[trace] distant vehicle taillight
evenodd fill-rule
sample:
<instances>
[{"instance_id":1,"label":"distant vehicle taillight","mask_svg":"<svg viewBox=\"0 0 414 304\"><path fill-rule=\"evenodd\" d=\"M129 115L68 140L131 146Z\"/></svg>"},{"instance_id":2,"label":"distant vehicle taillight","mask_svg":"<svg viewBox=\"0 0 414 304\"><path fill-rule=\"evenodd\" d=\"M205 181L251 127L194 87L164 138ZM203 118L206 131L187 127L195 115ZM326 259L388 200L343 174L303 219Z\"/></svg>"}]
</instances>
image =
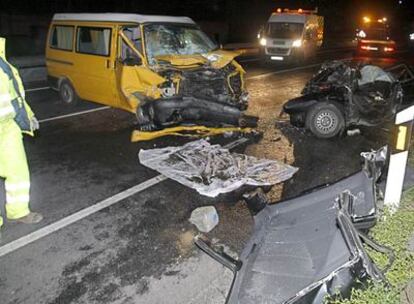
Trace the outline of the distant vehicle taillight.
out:
<instances>
[{"instance_id":1,"label":"distant vehicle taillight","mask_svg":"<svg viewBox=\"0 0 414 304\"><path fill-rule=\"evenodd\" d=\"M384 47L384 52L394 52L395 50L395 48L393 47Z\"/></svg>"},{"instance_id":2,"label":"distant vehicle taillight","mask_svg":"<svg viewBox=\"0 0 414 304\"><path fill-rule=\"evenodd\" d=\"M377 51L378 49L378 47L371 46L369 45L361 44L360 48L363 50L369 50L367 51L373 50Z\"/></svg>"}]
</instances>

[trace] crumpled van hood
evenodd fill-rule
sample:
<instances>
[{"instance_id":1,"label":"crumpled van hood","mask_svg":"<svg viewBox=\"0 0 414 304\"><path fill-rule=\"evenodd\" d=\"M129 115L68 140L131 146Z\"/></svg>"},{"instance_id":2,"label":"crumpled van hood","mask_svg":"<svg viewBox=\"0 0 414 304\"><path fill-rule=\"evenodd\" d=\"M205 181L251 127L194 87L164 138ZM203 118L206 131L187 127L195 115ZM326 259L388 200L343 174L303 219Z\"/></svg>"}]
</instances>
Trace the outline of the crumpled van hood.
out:
<instances>
[{"instance_id":1,"label":"crumpled van hood","mask_svg":"<svg viewBox=\"0 0 414 304\"><path fill-rule=\"evenodd\" d=\"M205 54L185 55L161 55L156 57L157 61L164 61L169 63L174 66L182 68L189 68L208 64L214 68L218 69L222 68L228 64L233 61L234 58L240 55L240 52L232 51L221 50L217 50Z\"/></svg>"}]
</instances>

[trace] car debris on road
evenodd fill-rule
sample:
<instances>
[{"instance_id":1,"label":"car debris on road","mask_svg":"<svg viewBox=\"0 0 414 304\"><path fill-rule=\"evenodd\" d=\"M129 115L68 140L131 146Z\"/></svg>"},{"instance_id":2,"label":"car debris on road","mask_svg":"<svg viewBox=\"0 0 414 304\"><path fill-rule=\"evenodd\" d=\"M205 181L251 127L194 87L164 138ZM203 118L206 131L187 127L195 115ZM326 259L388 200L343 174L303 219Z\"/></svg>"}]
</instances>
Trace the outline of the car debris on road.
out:
<instances>
[{"instance_id":1,"label":"car debris on road","mask_svg":"<svg viewBox=\"0 0 414 304\"><path fill-rule=\"evenodd\" d=\"M247 127L246 128L236 127L217 127L219 128L202 126L193 125L191 126L180 126L172 127L165 129L157 131L149 131L133 130L131 137L131 142L147 141L166 136L174 136L196 138L213 136L217 135L221 135L226 136L236 134L254 134L252 135L259 133L255 129Z\"/></svg>"},{"instance_id":2,"label":"car debris on road","mask_svg":"<svg viewBox=\"0 0 414 304\"><path fill-rule=\"evenodd\" d=\"M196 226L199 231L202 232L207 233L211 231L218 223L219 221L219 217L216 210L214 206L203 206L205 207L200 207L193 210L190 217L189 221Z\"/></svg>"},{"instance_id":3,"label":"car debris on road","mask_svg":"<svg viewBox=\"0 0 414 304\"><path fill-rule=\"evenodd\" d=\"M299 169L275 160L259 159L244 154L232 153L219 145L212 145L204 139L190 142L182 146L145 150L140 150L139 157L141 164L159 172L167 177L195 190L201 194L210 197L215 197L222 193L227 193L237 189L244 185L263 186L276 184L291 178Z\"/></svg>"},{"instance_id":4,"label":"car debris on road","mask_svg":"<svg viewBox=\"0 0 414 304\"><path fill-rule=\"evenodd\" d=\"M391 72L386 71L377 66L371 65L359 66L355 68L349 64L341 61L333 61L323 64L321 68L306 85L302 92L302 96L289 100L283 107L284 112L290 115L291 124L298 127L304 127L320 138L330 138L342 133L348 128L354 126L378 126L392 121L403 100L403 91L398 79L393 76Z\"/></svg>"},{"instance_id":5,"label":"car debris on road","mask_svg":"<svg viewBox=\"0 0 414 304\"><path fill-rule=\"evenodd\" d=\"M227 298L227 303L258 303L290 303L322 303L327 296L349 297L352 288L361 287L370 280L385 282L384 273L392 263L393 253L387 248L373 242L362 232L372 228L376 223L379 195L378 182L387 158L387 147L374 152L363 153L364 165L362 170L334 184L318 188L292 199L272 205L264 205L262 210L255 215L253 233L239 259L230 258L209 245L205 236L195 239L196 246L234 272L234 280ZM383 270L374 264L364 248L364 243L376 250L389 255L389 264Z\"/></svg>"}]
</instances>

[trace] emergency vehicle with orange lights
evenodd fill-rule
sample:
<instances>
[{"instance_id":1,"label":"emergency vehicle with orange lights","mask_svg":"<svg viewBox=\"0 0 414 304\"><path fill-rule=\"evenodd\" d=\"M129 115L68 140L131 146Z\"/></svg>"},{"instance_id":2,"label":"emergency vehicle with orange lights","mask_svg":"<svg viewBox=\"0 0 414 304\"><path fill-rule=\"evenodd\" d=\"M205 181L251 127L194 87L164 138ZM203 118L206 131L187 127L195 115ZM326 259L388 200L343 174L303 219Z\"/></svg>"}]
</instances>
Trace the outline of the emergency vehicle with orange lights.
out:
<instances>
[{"instance_id":1,"label":"emergency vehicle with orange lights","mask_svg":"<svg viewBox=\"0 0 414 304\"><path fill-rule=\"evenodd\" d=\"M285 61L291 59L300 61L314 55L323 42L324 24L324 20L322 16L317 15L317 10L306 10L302 9L294 10L278 8L269 18L267 22L262 28L258 35L259 43L261 47L261 53L266 60L275 61Z\"/></svg>"},{"instance_id":2,"label":"emergency vehicle with orange lights","mask_svg":"<svg viewBox=\"0 0 414 304\"><path fill-rule=\"evenodd\" d=\"M383 17L379 19L373 19L365 15L362 20L362 24L360 28L356 30L357 50L357 54L372 54L389 55L393 54L396 50L396 45L395 41L391 39L390 34L390 30L388 21L386 17Z\"/></svg>"}]
</instances>

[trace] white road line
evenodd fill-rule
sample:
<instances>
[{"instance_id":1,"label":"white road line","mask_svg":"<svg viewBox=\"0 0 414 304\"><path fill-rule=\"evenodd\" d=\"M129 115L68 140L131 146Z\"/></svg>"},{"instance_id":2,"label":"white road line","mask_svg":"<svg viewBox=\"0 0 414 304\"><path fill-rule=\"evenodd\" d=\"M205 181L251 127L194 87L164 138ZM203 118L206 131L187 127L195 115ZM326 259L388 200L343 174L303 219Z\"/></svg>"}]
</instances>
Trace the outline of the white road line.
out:
<instances>
[{"instance_id":1,"label":"white road line","mask_svg":"<svg viewBox=\"0 0 414 304\"><path fill-rule=\"evenodd\" d=\"M150 179L110 197L93 205L68 216L48 225L0 247L0 257L4 256L16 250L36 241L70 225L95 213L119 202L131 196L141 192L168 179L168 178L162 175L158 175ZM232 149L250 140L246 138L241 138L223 146L228 149Z\"/></svg>"},{"instance_id":2,"label":"white road line","mask_svg":"<svg viewBox=\"0 0 414 304\"><path fill-rule=\"evenodd\" d=\"M101 107L93 109L83 111L67 114L49 118L39 120L39 123L41 123L58 120L70 117L87 114L90 113L105 110L112 108L108 106L103 106L105 107Z\"/></svg>"},{"instance_id":3,"label":"white road line","mask_svg":"<svg viewBox=\"0 0 414 304\"><path fill-rule=\"evenodd\" d=\"M322 65L320 64L322 63L317 63L319 64L315 64L304 66L288 69L272 72L262 74L249 77L247 77L247 80L256 79L265 78L269 76L274 75L281 74L294 71L302 70L311 68Z\"/></svg>"},{"instance_id":4,"label":"white road line","mask_svg":"<svg viewBox=\"0 0 414 304\"><path fill-rule=\"evenodd\" d=\"M18 249L26 245L42 238L65 227L114 204L146 189L167 179L164 175L159 175L155 177L106 199L96 204L81 210L75 213L35 231L16 240L6 244L0 248L0 257Z\"/></svg>"},{"instance_id":5,"label":"white road line","mask_svg":"<svg viewBox=\"0 0 414 304\"><path fill-rule=\"evenodd\" d=\"M32 92L36 91L47 90L51 88L49 87L40 87L38 88L26 89L25 92Z\"/></svg>"}]
</instances>

